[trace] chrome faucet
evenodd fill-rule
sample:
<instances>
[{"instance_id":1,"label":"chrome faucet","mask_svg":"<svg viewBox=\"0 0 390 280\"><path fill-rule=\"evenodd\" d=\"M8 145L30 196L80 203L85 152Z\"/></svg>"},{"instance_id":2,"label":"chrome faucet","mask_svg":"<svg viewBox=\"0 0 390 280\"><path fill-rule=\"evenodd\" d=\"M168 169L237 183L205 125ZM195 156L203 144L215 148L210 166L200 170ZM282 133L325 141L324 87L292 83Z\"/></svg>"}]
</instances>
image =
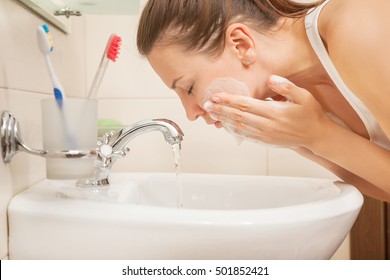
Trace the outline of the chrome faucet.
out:
<instances>
[{"instance_id":1,"label":"chrome faucet","mask_svg":"<svg viewBox=\"0 0 390 280\"><path fill-rule=\"evenodd\" d=\"M80 180L77 182L77 186L109 186L109 176L111 169L117 158L121 158L125 156L129 150L127 147L128 143L134 138L144 133L152 131L160 131L163 135L167 143L171 145L177 144L180 147L184 135L179 126L172 121L165 119L152 119L138 122L124 128L117 132L110 132L105 134L102 139L98 141L97 154L97 163L95 169L95 177L87 180Z\"/></svg>"}]
</instances>

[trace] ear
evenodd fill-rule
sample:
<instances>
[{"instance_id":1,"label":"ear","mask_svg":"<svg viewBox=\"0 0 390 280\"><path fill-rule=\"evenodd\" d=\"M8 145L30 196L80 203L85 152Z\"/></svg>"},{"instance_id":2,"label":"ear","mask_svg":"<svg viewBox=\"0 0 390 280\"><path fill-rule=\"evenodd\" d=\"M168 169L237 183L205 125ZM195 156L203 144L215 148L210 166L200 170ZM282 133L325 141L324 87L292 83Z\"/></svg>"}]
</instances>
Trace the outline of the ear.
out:
<instances>
[{"instance_id":1,"label":"ear","mask_svg":"<svg viewBox=\"0 0 390 280\"><path fill-rule=\"evenodd\" d=\"M255 45L255 42L250 30L246 25L240 23L236 23L229 26L226 31L226 46L232 50L246 67L256 62L257 56Z\"/></svg>"}]
</instances>

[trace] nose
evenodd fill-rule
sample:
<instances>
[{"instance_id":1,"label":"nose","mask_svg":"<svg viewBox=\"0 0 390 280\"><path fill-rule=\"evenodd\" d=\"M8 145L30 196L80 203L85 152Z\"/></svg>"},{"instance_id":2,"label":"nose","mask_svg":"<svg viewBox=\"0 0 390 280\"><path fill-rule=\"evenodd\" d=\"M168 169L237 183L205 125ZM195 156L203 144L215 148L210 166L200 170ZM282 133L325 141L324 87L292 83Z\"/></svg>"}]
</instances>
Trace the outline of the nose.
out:
<instances>
[{"instance_id":1,"label":"nose","mask_svg":"<svg viewBox=\"0 0 390 280\"><path fill-rule=\"evenodd\" d=\"M188 120L193 121L194 121L204 114L205 112L201 107L197 105L192 105L194 106L185 106L185 109Z\"/></svg>"},{"instance_id":2,"label":"nose","mask_svg":"<svg viewBox=\"0 0 390 280\"><path fill-rule=\"evenodd\" d=\"M197 120L200 116L202 116L207 112L199 105L201 104L194 96L180 95L179 95L181 103L182 103L184 110L185 108L186 115L188 120L193 121Z\"/></svg>"}]
</instances>

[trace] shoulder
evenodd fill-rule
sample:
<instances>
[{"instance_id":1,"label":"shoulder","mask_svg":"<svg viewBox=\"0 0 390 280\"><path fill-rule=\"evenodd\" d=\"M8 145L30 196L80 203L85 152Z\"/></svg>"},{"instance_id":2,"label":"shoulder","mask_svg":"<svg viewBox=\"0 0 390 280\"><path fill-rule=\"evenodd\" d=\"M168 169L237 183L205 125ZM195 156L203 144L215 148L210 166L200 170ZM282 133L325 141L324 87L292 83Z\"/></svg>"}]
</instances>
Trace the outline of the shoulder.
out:
<instances>
[{"instance_id":1,"label":"shoulder","mask_svg":"<svg viewBox=\"0 0 390 280\"><path fill-rule=\"evenodd\" d=\"M319 18L319 26L321 35L326 37L337 36L341 36L346 39L353 38L362 40L366 38L358 34L367 35L371 34L377 30L389 30L390 19L389 15L390 5L390 1L386 0L331 0L323 9Z\"/></svg>"},{"instance_id":2,"label":"shoulder","mask_svg":"<svg viewBox=\"0 0 390 280\"><path fill-rule=\"evenodd\" d=\"M370 0L369 5L367 0L331 0L323 9L319 18L319 31L330 51L336 51L341 48L345 51L349 48L349 51L357 51L364 50L366 52L372 49L390 44L390 18L389 14L390 8L390 0Z\"/></svg>"},{"instance_id":3,"label":"shoulder","mask_svg":"<svg viewBox=\"0 0 390 280\"><path fill-rule=\"evenodd\" d=\"M387 112L390 111L387 104L390 97L390 81L389 77L390 69L390 17L388 14L390 10L390 0L370 0L369 2L365 0L331 0L323 9L320 15L319 22L319 31L327 47L330 56L335 66L346 84L366 105L373 113L379 121L386 122L386 124L382 123L386 128L386 132L390 135L390 125Z\"/></svg>"},{"instance_id":4,"label":"shoulder","mask_svg":"<svg viewBox=\"0 0 390 280\"><path fill-rule=\"evenodd\" d=\"M377 78L382 75L387 77L390 70L390 16L388 15L390 8L390 0L370 0L369 4L364 0L331 0L324 8L320 15L319 24L319 31L327 47L330 56L336 67L347 80L349 79L351 83L358 80L355 76L349 77L349 75L363 75L372 74L373 70L377 70L376 72ZM368 78L371 76L363 76L359 78ZM369 70L370 73L365 73Z\"/></svg>"}]
</instances>

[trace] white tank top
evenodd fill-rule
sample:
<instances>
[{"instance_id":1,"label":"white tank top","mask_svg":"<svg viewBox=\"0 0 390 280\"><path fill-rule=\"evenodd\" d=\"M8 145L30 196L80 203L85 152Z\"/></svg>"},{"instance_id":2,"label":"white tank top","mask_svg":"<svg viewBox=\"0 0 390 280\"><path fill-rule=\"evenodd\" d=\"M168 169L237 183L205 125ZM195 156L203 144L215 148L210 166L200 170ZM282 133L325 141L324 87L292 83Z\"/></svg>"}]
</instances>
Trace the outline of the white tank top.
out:
<instances>
[{"instance_id":1,"label":"white tank top","mask_svg":"<svg viewBox=\"0 0 390 280\"><path fill-rule=\"evenodd\" d=\"M315 52L326 71L336 86L358 115L364 124L370 137L370 141L386 149L390 150L390 141L372 114L364 104L345 84L338 73L325 47L318 30L318 18L322 8L331 0L327 0L316 8L309 11L305 18L305 25L308 38Z\"/></svg>"}]
</instances>

